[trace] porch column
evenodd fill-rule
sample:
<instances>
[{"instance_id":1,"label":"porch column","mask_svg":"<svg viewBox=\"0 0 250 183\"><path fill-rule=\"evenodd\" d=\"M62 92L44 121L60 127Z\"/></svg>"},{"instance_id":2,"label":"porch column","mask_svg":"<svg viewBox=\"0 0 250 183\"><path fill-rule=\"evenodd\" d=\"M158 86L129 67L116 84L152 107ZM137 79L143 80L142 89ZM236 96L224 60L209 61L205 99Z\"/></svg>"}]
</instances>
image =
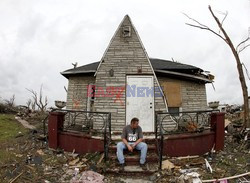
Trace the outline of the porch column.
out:
<instances>
[{"instance_id":1,"label":"porch column","mask_svg":"<svg viewBox=\"0 0 250 183\"><path fill-rule=\"evenodd\" d=\"M225 131L224 127L225 129L225 113L212 113L211 116L211 129L215 131L215 151L219 151L224 149L224 143Z\"/></svg>"},{"instance_id":2,"label":"porch column","mask_svg":"<svg viewBox=\"0 0 250 183\"><path fill-rule=\"evenodd\" d=\"M64 116L65 114L61 112L52 112L49 114L48 129L49 146L49 147L55 149L58 147L58 132L63 129Z\"/></svg>"}]
</instances>

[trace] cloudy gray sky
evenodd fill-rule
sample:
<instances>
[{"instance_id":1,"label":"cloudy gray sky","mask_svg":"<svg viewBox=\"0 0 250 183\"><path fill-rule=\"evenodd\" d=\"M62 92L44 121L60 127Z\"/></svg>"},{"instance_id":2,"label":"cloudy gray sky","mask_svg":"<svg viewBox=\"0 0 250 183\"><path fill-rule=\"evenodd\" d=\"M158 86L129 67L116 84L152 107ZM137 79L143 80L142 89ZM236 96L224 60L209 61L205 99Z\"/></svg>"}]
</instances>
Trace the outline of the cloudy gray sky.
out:
<instances>
[{"instance_id":1,"label":"cloudy gray sky","mask_svg":"<svg viewBox=\"0 0 250 183\"><path fill-rule=\"evenodd\" d=\"M25 104L30 94L25 88L39 90L40 85L43 84L44 94L48 96L49 102L53 106L53 100L66 100L66 93L62 87L67 86L67 80L59 73L72 67L71 62L78 62L78 66L100 60L114 32L125 15L129 14L135 26L150 57L166 59L173 58L179 62L196 66L208 71L215 75L215 92L211 84L207 85L207 93L208 101L219 100L223 103L238 104L242 103L242 94L235 61L229 48L223 41L211 33L187 26L184 22L191 22L181 13L183 12L216 30L218 29L207 8L209 3L220 18L224 18L219 12L229 12L228 16L223 25L236 45L247 36L250 25L250 0L170 0L76 0L0 0L0 96L4 99L16 94L16 104ZM246 67L250 69L250 48L242 52L240 56ZM249 89L250 80L246 80Z\"/></svg>"}]
</instances>

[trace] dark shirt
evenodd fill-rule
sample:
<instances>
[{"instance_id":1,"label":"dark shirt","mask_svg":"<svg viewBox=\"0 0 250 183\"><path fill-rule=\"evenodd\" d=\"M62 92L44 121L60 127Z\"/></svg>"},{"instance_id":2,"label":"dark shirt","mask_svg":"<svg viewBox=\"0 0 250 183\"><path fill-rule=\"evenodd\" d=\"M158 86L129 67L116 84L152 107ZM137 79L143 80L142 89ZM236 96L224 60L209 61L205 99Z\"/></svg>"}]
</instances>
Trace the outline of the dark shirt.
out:
<instances>
[{"instance_id":1,"label":"dark shirt","mask_svg":"<svg viewBox=\"0 0 250 183\"><path fill-rule=\"evenodd\" d=\"M138 139L143 138L142 128L139 126L135 129L131 129L133 128L129 125L128 125L124 127L123 130L121 137L122 139L124 138L129 142L136 142Z\"/></svg>"}]
</instances>

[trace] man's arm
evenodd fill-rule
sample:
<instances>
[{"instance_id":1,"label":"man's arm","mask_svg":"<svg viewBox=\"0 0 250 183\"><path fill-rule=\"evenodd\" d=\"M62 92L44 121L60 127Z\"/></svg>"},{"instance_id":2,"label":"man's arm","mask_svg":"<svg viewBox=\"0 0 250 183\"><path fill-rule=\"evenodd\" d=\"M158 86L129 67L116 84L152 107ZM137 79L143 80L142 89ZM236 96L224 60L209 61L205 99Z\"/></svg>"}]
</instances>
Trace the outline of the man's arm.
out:
<instances>
[{"instance_id":1,"label":"man's arm","mask_svg":"<svg viewBox=\"0 0 250 183\"><path fill-rule=\"evenodd\" d=\"M123 143L127 146L128 150L132 152L133 151L133 147L130 146L125 138L122 138Z\"/></svg>"},{"instance_id":2,"label":"man's arm","mask_svg":"<svg viewBox=\"0 0 250 183\"><path fill-rule=\"evenodd\" d=\"M124 138L122 138L123 143L127 146L129 146L128 141Z\"/></svg>"}]
</instances>

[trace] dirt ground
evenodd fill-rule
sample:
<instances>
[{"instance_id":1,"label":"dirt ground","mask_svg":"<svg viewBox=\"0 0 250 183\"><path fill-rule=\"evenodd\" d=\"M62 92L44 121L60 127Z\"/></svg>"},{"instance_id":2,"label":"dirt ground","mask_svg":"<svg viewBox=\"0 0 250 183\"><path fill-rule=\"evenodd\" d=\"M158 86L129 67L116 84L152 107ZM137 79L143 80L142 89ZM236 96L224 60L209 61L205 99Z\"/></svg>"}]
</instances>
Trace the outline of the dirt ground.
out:
<instances>
[{"instance_id":1,"label":"dirt ground","mask_svg":"<svg viewBox=\"0 0 250 183\"><path fill-rule=\"evenodd\" d=\"M15 120L13 115L4 115L0 114L0 126L2 130L0 130L1 137L8 129L11 135L0 139L0 182L42 182L46 183L53 182L69 182L74 178L78 177L84 172L91 169L91 172L97 172L104 176L104 182L178 182L181 175L188 171L198 173L202 180L226 177L236 175L250 171L250 154L249 143L235 134L227 134L225 138L225 146L224 151L213 153L209 153L203 156L192 158L185 158L181 159L177 158L172 158L164 157L172 163L172 167L147 176L135 175L131 179L131 175L124 176L116 175L109 175L105 174L105 165L103 161L103 154L98 153L81 155L76 154L73 152L64 152L61 150L56 150L49 149L46 139L43 138L42 134L42 130L26 130ZM29 120L31 124L41 128L41 116L37 119L34 117ZM208 161L212 169L212 173L205 167L205 159ZM2 126L6 126L6 121L11 127L7 129L3 129ZM229 182L242 182L243 179L235 179ZM245 176L245 180L250 180L250 176Z\"/></svg>"},{"instance_id":2,"label":"dirt ground","mask_svg":"<svg viewBox=\"0 0 250 183\"><path fill-rule=\"evenodd\" d=\"M226 135L225 140L225 146L223 151L215 153L209 153L205 155L194 158L186 158L182 159L174 158L167 159L174 164L174 168L170 170L166 170L162 172L160 178L157 182L177 182L178 178L182 175L181 170L184 170L192 172L196 172L200 175L200 179L203 180L219 179L221 178L228 177L245 173L250 171L250 153L249 144L242 141L238 142L238 139L231 135ZM228 182L240 182L245 179L250 182L250 176L245 176L244 178L234 179ZM212 173L206 166L205 159L208 161L212 169Z\"/></svg>"}]
</instances>

